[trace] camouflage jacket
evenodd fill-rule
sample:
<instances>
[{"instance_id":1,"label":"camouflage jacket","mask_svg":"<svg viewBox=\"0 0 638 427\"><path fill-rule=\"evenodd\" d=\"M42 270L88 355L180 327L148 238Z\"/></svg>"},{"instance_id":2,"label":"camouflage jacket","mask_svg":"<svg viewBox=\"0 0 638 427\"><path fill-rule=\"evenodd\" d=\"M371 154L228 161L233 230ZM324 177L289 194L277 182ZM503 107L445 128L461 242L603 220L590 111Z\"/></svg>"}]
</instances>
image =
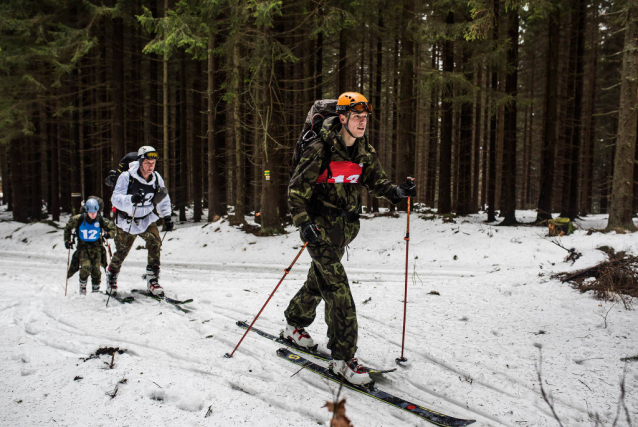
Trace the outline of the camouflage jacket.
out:
<instances>
[{"instance_id":1,"label":"camouflage jacket","mask_svg":"<svg viewBox=\"0 0 638 427\"><path fill-rule=\"evenodd\" d=\"M72 233L77 233L78 228L82 223L84 214L80 214L71 217L64 230L64 241L67 242L71 240ZM114 237L117 229L113 222L105 218L98 214L96 220L100 220L101 229L103 234L107 232L109 233L111 237ZM85 242L78 238L78 244L86 245L97 244L102 245L101 239L93 243ZM87 214L87 220L89 219Z\"/></svg>"},{"instance_id":2,"label":"camouflage jacket","mask_svg":"<svg viewBox=\"0 0 638 427\"><path fill-rule=\"evenodd\" d=\"M374 196L385 199L392 203L398 203L401 199L395 195L396 186L387 178L374 149L367 141L366 136L356 139L353 157L351 159L344 142L338 132L341 127L338 116L326 119L320 132L323 141L317 140L306 147L289 183L288 194L288 201L293 221L296 226L310 220L315 206L319 203L330 208L335 208L352 213L358 213L362 203L362 185ZM334 147L330 159L330 174L321 171L326 145Z\"/></svg>"}]
</instances>

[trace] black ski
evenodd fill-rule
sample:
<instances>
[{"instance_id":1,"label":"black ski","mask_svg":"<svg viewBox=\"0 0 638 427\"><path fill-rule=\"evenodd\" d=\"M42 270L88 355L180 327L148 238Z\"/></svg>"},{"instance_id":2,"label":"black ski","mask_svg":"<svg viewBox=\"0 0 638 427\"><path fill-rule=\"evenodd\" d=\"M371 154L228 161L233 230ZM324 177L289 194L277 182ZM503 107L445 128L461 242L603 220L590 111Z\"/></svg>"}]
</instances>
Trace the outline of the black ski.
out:
<instances>
[{"instance_id":1,"label":"black ski","mask_svg":"<svg viewBox=\"0 0 638 427\"><path fill-rule=\"evenodd\" d=\"M328 362L333 360L332 356L317 350L317 346L316 345L312 348L301 347L289 339L285 338L281 334L278 336L273 335L254 327L250 329L261 336L286 346L300 352L314 357L320 360ZM369 374L374 375L378 375L396 371L397 368L384 369L380 369L365 367ZM236 323L240 328L247 329L250 325L244 321L237 321Z\"/></svg>"},{"instance_id":2,"label":"black ski","mask_svg":"<svg viewBox=\"0 0 638 427\"><path fill-rule=\"evenodd\" d=\"M131 303L134 301L134 297L133 296L129 296L123 297L116 295L113 295L109 296L113 299L114 299L123 304L130 303ZM105 292L100 292L107 296L108 299L109 294Z\"/></svg>"},{"instance_id":3,"label":"black ski","mask_svg":"<svg viewBox=\"0 0 638 427\"><path fill-rule=\"evenodd\" d=\"M439 426L458 427L469 425L475 422L475 420L470 420L460 419L433 411L378 389L373 385L368 387L355 385L343 380L341 376L333 373L330 369L314 363L292 352L286 348L282 348L276 351L278 356L330 380L343 385L350 389L377 399L397 408L404 410Z\"/></svg>"},{"instance_id":4,"label":"black ski","mask_svg":"<svg viewBox=\"0 0 638 427\"><path fill-rule=\"evenodd\" d=\"M146 296L153 299L157 301L163 301L173 305L179 306L193 302L193 299L182 300L178 300L174 299L164 296L157 296L145 290L132 289L131 292Z\"/></svg>"}]
</instances>

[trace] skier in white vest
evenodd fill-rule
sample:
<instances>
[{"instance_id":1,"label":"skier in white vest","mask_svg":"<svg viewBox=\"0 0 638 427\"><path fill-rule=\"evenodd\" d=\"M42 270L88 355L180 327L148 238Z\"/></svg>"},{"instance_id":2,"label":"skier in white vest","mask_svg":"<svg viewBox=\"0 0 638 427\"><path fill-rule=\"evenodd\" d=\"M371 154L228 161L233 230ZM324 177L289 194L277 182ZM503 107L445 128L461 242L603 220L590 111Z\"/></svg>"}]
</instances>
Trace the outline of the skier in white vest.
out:
<instances>
[{"instance_id":1,"label":"skier in white vest","mask_svg":"<svg viewBox=\"0 0 638 427\"><path fill-rule=\"evenodd\" d=\"M163 180L159 173L154 171L159 154L152 146L143 146L138 150L137 161L129 162L129 170L121 173L114 188L111 200L112 204L116 211L116 225L118 229L115 239L116 250L107 269L106 275L108 280L107 291L113 295L117 292L117 278L122 264L138 235L145 240L148 253L148 261L145 273L143 277L147 282L147 290L154 295L163 297L164 293L158 281L160 270L160 249L162 242L156 222L162 217L166 231L172 231L174 226L171 217L171 203Z\"/></svg>"}]
</instances>

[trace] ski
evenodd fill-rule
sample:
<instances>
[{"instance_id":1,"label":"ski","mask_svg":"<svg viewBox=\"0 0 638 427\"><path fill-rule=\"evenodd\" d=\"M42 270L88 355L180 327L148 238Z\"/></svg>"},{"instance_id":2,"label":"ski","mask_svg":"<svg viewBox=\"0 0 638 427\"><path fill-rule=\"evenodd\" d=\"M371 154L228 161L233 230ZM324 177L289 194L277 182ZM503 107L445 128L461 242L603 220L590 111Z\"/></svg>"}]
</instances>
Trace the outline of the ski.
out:
<instances>
[{"instance_id":1,"label":"ski","mask_svg":"<svg viewBox=\"0 0 638 427\"><path fill-rule=\"evenodd\" d=\"M132 289L131 292L146 296L153 299L157 301L163 301L173 305L179 306L193 302L193 299L182 300L178 300L174 299L164 296L157 296L145 290Z\"/></svg>"},{"instance_id":2,"label":"ski","mask_svg":"<svg viewBox=\"0 0 638 427\"><path fill-rule=\"evenodd\" d=\"M282 358L302 367L336 383L341 384L350 389L369 396L395 407L411 413L436 425L451 427L460 427L473 424L476 420L465 420L442 414L418 405L378 389L374 385L365 387L352 384L346 381L339 375L335 374L328 368L318 365L307 359L292 352L286 348L277 349L277 355Z\"/></svg>"},{"instance_id":3,"label":"ski","mask_svg":"<svg viewBox=\"0 0 638 427\"><path fill-rule=\"evenodd\" d=\"M109 296L113 299L114 299L123 304L130 303L131 303L134 301L134 297L133 296L129 296L123 297L116 295L113 295ZM100 292L103 294L107 296L108 299L109 294L105 292Z\"/></svg>"},{"instance_id":4,"label":"ski","mask_svg":"<svg viewBox=\"0 0 638 427\"><path fill-rule=\"evenodd\" d=\"M282 336L282 334L276 336L261 330L254 327L251 330L263 337L284 345L302 353L312 356L320 360L328 362L332 360L332 356L317 350L317 345L311 348L300 347L292 341ZM379 375L396 371L397 368L383 369L379 369L368 367L364 367L370 375ZM248 329L249 325L246 321L237 321L236 325L244 329Z\"/></svg>"}]
</instances>

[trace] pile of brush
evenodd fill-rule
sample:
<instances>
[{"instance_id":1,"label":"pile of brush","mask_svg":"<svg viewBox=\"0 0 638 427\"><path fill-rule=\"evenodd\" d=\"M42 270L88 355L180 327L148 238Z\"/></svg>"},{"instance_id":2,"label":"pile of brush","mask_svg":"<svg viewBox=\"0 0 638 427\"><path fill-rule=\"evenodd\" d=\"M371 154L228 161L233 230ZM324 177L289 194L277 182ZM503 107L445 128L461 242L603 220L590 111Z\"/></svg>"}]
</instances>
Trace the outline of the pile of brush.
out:
<instances>
[{"instance_id":1,"label":"pile of brush","mask_svg":"<svg viewBox=\"0 0 638 427\"><path fill-rule=\"evenodd\" d=\"M602 247L598 249L608 254L608 259L592 267L572 272L565 272L554 274L551 278L561 280L561 282L569 282L582 293L592 291L594 298L609 301L621 301L626 309L632 309L633 298L638 298L638 257L622 252L616 253L613 248Z\"/></svg>"}]
</instances>

